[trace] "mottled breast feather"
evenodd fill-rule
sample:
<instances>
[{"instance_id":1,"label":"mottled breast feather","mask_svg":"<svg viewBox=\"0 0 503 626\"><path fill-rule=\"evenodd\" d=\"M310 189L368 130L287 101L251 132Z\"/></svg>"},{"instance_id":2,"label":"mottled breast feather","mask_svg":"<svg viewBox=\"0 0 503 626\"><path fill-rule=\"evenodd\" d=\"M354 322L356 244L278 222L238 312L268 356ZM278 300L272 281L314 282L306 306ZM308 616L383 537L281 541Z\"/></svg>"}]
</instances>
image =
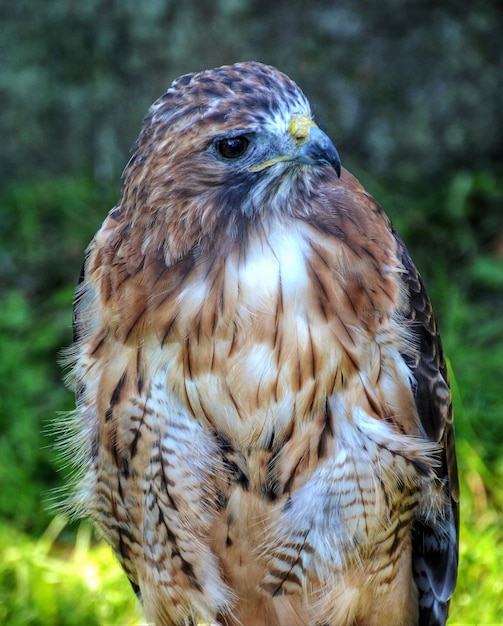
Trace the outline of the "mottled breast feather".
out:
<instances>
[{"instance_id":1,"label":"mottled breast feather","mask_svg":"<svg viewBox=\"0 0 503 626\"><path fill-rule=\"evenodd\" d=\"M432 308L419 275L405 247L380 207L341 163L332 141L314 124L308 100L294 82L274 68L257 63L242 63L180 77L151 108L126 169L122 195L88 248L74 307L74 344L67 354L78 407L65 431L63 444L78 470L70 505L76 514L90 517L113 549L142 602L148 622L177 626L205 624L237 625L418 626L444 625L457 573L458 490L450 393L444 357Z\"/></svg>"}]
</instances>

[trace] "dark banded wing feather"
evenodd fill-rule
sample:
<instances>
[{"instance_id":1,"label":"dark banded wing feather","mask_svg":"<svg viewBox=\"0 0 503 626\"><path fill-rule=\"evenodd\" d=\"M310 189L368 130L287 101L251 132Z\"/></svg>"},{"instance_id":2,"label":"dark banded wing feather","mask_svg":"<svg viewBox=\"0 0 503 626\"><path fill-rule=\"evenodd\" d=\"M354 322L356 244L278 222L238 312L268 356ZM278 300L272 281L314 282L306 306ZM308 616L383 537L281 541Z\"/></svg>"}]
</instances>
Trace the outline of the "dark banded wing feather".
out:
<instances>
[{"instance_id":1,"label":"dark banded wing feather","mask_svg":"<svg viewBox=\"0 0 503 626\"><path fill-rule=\"evenodd\" d=\"M398 235L394 232L406 272L404 279L407 288L410 307L408 317L419 349L415 359L405 356L415 379L414 395L417 408L426 436L431 440L441 444L442 456L437 471L439 488L444 495L440 511L418 520L414 526L413 549L413 564L414 576L419 592L419 626L444 626L450 601L456 582L458 559L459 513L459 490L455 449L451 398L446 363L432 307L420 275L413 263L405 246Z\"/></svg>"}]
</instances>

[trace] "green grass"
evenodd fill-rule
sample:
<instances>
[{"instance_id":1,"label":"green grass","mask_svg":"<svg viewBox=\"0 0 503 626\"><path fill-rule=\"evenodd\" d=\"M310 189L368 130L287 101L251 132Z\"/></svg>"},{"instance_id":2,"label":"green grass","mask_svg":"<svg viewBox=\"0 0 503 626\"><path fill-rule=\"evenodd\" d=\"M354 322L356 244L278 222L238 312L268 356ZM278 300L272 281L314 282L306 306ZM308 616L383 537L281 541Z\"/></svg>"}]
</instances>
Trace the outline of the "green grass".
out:
<instances>
[{"instance_id":1,"label":"green grass","mask_svg":"<svg viewBox=\"0 0 503 626\"><path fill-rule=\"evenodd\" d=\"M460 567L457 587L451 606L449 624L503 624L503 618L503 520L500 507L492 500L489 486L495 479L470 444L463 440L458 443L458 455L462 469L460 476L461 484Z\"/></svg>"},{"instance_id":2,"label":"green grass","mask_svg":"<svg viewBox=\"0 0 503 626\"><path fill-rule=\"evenodd\" d=\"M141 620L141 614L135 597L126 579L107 545L90 541L92 533L90 526L84 523L77 530L72 547L59 542L58 538L67 523L64 518L56 516L40 539L35 539L8 526L0 526L0 623L6 626L90 626L128 624L138 624Z\"/></svg>"}]
</instances>

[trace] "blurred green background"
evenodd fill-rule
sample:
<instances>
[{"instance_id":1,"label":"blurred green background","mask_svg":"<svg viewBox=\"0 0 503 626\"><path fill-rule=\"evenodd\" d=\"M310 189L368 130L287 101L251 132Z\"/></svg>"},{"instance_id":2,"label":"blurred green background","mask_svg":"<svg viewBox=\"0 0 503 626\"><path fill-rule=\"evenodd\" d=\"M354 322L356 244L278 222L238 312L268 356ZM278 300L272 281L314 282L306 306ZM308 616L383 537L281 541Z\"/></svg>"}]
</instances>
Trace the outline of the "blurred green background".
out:
<instances>
[{"instance_id":1,"label":"blurred green background","mask_svg":"<svg viewBox=\"0 0 503 626\"><path fill-rule=\"evenodd\" d=\"M426 0L347 0L343 1L199 0L122 0L11 0L0 4L0 623L9 625L44 624L134 624L142 620L131 591L107 547L97 541L87 523L72 524L49 509L63 485L65 472L54 450L54 425L73 404L72 394L65 389L57 362L58 350L71 342L71 302L86 245L120 195L120 175L149 105L181 74L239 60L258 60L276 65L300 84L312 103L319 123L335 141L345 166L356 174L390 214L421 270L436 309L452 376L462 496L461 562L459 584L451 609L451 624L503 624L503 393L503 50L503 10L498 2L474 0L470 3Z\"/></svg>"}]
</instances>

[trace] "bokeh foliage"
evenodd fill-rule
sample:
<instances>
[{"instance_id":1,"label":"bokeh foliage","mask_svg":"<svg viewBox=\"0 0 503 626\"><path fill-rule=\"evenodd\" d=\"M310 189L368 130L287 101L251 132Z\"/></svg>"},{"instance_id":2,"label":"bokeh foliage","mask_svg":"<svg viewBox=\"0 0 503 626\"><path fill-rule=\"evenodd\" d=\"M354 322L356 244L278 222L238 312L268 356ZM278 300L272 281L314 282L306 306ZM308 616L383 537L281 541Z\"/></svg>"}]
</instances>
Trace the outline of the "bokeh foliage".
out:
<instances>
[{"instance_id":1,"label":"bokeh foliage","mask_svg":"<svg viewBox=\"0 0 503 626\"><path fill-rule=\"evenodd\" d=\"M451 0L385 0L377 4L368 0L341 0L329 3L324 0L187 0L183 2L157 0L109 2L105 0L68 1L48 0L41 11L39 0L18 0L0 5L0 59L0 94L3 104L0 126L3 148L0 154L0 175L14 176L87 170L97 177L116 180L141 119L150 103L180 74L239 60L259 60L276 65L297 80L313 102L316 113L346 159L350 156L382 180L420 181L428 188L461 169L486 168L502 157L503 95L501 76L503 52L500 42L503 19L501 6L484 0L462 3Z\"/></svg>"},{"instance_id":2,"label":"bokeh foliage","mask_svg":"<svg viewBox=\"0 0 503 626\"><path fill-rule=\"evenodd\" d=\"M135 606L125 580L114 570L102 545L87 544L89 533L55 521L48 505L57 496L66 471L57 472L52 424L73 407L72 394L64 388L56 355L71 339L71 300L87 243L119 196L121 172L148 106L182 73L240 60L254 59L274 64L296 79L310 99L319 122L336 143L345 166L355 172L391 216L423 274L438 315L444 343L451 364L463 500L460 582L452 613L454 622L502 622L501 599L503 438L503 322L503 50L500 44L503 12L497 3L420 0L343 0L338 2L289 0L224 0L66 1L19 0L0 4L0 136L0 427L0 621L9 625L49 623L74 624L120 622ZM79 577L76 562L96 569L92 577Z\"/></svg>"}]
</instances>

